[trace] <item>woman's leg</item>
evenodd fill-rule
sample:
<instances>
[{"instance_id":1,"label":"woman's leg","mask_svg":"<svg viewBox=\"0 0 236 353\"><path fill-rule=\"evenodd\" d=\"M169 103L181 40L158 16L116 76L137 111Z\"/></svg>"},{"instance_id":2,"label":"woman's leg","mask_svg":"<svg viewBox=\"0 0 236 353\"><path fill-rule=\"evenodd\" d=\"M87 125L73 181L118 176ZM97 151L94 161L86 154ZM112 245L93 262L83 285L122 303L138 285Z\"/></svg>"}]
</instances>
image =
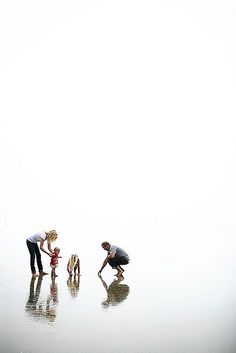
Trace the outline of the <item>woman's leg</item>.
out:
<instances>
[{"instance_id":1,"label":"woman's leg","mask_svg":"<svg viewBox=\"0 0 236 353\"><path fill-rule=\"evenodd\" d=\"M42 272L43 270L43 268L41 260L41 256L39 248L37 243L33 243L36 256L37 265L38 265L39 272Z\"/></svg>"},{"instance_id":2,"label":"woman's leg","mask_svg":"<svg viewBox=\"0 0 236 353\"><path fill-rule=\"evenodd\" d=\"M27 245L30 255L30 263L32 275L33 274L37 273L36 272L35 267L35 252L34 243L31 242L27 240Z\"/></svg>"}]
</instances>

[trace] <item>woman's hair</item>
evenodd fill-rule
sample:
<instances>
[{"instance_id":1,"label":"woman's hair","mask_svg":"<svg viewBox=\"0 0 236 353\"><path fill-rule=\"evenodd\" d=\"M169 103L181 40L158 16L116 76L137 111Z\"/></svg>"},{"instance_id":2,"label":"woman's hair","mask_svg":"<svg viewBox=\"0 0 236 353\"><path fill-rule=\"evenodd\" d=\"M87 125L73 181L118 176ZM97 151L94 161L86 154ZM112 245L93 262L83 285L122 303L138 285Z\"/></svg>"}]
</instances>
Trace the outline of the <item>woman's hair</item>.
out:
<instances>
[{"instance_id":1,"label":"woman's hair","mask_svg":"<svg viewBox=\"0 0 236 353\"><path fill-rule=\"evenodd\" d=\"M45 232L47 236L47 240L51 242L53 242L57 239L58 235L56 231L57 230L50 230L52 231Z\"/></svg>"}]
</instances>

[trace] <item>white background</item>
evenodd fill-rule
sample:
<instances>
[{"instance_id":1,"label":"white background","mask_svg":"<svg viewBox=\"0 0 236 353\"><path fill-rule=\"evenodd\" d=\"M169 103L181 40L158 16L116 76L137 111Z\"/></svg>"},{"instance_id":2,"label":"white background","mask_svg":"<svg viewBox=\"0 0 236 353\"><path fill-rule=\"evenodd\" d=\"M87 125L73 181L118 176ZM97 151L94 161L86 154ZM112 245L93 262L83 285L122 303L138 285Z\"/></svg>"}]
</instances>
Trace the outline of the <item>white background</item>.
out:
<instances>
[{"instance_id":1,"label":"white background","mask_svg":"<svg viewBox=\"0 0 236 353\"><path fill-rule=\"evenodd\" d=\"M120 333L120 351L135 352L191 352L195 347L199 353L235 352L235 305L236 157L235 122L236 66L236 9L235 2L226 0L100 1L0 1L0 231L1 240L0 275L4 324L1 347L8 352L32 352L63 351L77 352L78 340L86 352L111 352L114 340L106 340ZM38 231L54 228L60 233L56 245L60 247L62 257L58 269L58 312L55 326L51 329L44 325L39 329L23 315L29 289L30 273L29 256L25 243L26 236ZM100 309L106 294L96 274L106 256L100 245L105 240L124 247L132 258L124 277L131 290L126 301L106 315ZM81 287L77 301L67 304L69 292L66 283L66 263L70 253L79 253L81 261ZM46 276L41 294L50 292L50 277ZM112 281L113 273L108 266L103 273L108 284ZM49 257L43 254L44 269L49 270ZM66 328L70 345L63 337Z\"/></svg>"},{"instance_id":2,"label":"white background","mask_svg":"<svg viewBox=\"0 0 236 353\"><path fill-rule=\"evenodd\" d=\"M140 255L147 250L144 244L151 243L162 249L159 255L166 259L171 247L179 260L186 255L186 249L194 255L203 248L209 251L216 231L220 239L217 249L227 251L231 248L236 228L235 195L236 197L235 88L235 3L231 1L127 1L1 1L0 22L0 94L1 98L0 113L0 190L2 231L8 227L12 244L21 243L26 236L40 229L56 228L60 236L60 245L67 254L90 243L96 249L104 239L117 243ZM222 241L226 233L227 243Z\"/></svg>"}]
</instances>

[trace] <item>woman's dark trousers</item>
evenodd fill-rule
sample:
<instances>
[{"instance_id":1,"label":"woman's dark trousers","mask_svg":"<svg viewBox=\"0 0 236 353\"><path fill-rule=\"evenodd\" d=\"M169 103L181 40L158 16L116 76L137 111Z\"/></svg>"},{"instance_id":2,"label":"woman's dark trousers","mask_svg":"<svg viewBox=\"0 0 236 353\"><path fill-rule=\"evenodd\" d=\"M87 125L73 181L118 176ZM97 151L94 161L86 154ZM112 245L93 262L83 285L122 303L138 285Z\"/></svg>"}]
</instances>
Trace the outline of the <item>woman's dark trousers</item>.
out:
<instances>
[{"instance_id":1,"label":"woman's dark trousers","mask_svg":"<svg viewBox=\"0 0 236 353\"><path fill-rule=\"evenodd\" d=\"M36 259L38 267L39 272L40 272L44 269L43 268L41 260L41 256L39 248L37 243L33 243L28 240L26 241L27 245L30 255L30 263L32 274L33 274L36 272L35 267L35 256L36 254Z\"/></svg>"}]
</instances>

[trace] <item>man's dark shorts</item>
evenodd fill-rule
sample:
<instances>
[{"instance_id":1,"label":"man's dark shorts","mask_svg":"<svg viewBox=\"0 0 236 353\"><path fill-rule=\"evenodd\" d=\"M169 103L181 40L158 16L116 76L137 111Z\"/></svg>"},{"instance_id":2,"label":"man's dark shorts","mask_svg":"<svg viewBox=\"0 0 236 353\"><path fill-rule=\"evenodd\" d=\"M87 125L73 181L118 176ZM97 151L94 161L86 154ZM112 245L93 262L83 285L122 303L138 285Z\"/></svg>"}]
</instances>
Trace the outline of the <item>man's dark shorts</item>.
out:
<instances>
[{"instance_id":1,"label":"man's dark shorts","mask_svg":"<svg viewBox=\"0 0 236 353\"><path fill-rule=\"evenodd\" d=\"M113 268L115 268L120 265L127 265L129 262L130 261L126 258L122 256L116 256L112 259L109 259L108 264L109 262L109 265Z\"/></svg>"}]
</instances>

